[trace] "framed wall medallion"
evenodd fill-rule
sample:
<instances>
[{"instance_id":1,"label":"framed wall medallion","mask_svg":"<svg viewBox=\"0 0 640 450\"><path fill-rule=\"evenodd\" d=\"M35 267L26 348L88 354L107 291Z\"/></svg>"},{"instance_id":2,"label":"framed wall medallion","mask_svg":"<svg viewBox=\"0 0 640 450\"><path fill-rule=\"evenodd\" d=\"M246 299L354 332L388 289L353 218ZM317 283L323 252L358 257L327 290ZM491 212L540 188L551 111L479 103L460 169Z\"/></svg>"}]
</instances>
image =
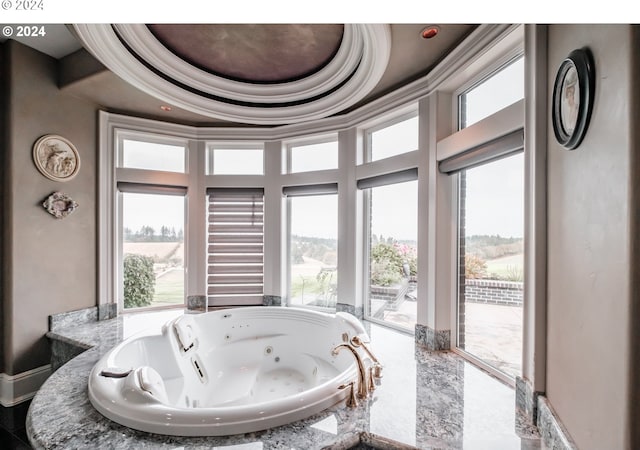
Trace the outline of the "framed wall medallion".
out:
<instances>
[{"instance_id":1,"label":"framed wall medallion","mask_svg":"<svg viewBox=\"0 0 640 450\"><path fill-rule=\"evenodd\" d=\"M45 135L36 141L33 147L33 156L34 162L39 171L46 177L55 181L68 181L77 175L80 167L80 159L77 151L74 145L64 137L56 135Z\"/></svg>"},{"instance_id":2,"label":"framed wall medallion","mask_svg":"<svg viewBox=\"0 0 640 450\"><path fill-rule=\"evenodd\" d=\"M552 110L552 118L554 133L558 142L567 149L575 149L580 145L587 131L595 97L595 70L592 55L587 48L573 50L561 64L556 75L553 91Z\"/></svg>"}]
</instances>

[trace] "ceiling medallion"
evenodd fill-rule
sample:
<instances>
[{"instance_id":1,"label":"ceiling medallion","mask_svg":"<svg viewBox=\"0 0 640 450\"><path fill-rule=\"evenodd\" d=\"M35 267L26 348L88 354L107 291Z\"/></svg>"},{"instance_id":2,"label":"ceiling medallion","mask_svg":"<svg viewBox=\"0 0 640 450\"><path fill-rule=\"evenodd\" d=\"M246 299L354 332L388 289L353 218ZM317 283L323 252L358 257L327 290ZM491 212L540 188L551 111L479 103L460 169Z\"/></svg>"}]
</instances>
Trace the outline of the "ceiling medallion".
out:
<instances>
[{"instance_id":1,"label":"ceiling medallion","mask_svg":"<svg viewBox=\"0 0 640 450\"><path fill-rule=\"evenodd\" d=\"M390 56L391 38L389 26L385 24L346 24L339 49L330 61L316 72L301 79L279 83L252 83L229 79L203 70L182 59L165 47L144 24L79 24L73 26L86 49L114 73L141 90L169 104L212 118L259 125L278 125L316 120L336 114L363 99L378 83L385 71Z\"/></svg>"}]
</instances>

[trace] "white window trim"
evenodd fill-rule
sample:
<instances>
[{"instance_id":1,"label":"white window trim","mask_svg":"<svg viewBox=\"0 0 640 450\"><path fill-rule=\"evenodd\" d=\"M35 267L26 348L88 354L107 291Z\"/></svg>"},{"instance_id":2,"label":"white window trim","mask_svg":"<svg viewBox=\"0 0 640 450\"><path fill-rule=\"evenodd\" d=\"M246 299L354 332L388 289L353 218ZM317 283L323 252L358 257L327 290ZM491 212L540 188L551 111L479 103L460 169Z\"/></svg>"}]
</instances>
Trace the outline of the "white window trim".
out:
<instances>
[{"instance_id":1,"label":"white window trim","mask_svg":"<svg viewBox=\"0 0 640 450\"><path fill-rule=\"evenodd\" d=\"M227 174L215 174L214 172L215 168L213 162L213 151L217 149L232 150L236 150L240 151L245 150L262 150L262 173L258 174L236 174L232 176L264 176L266 163L265 162L265 147L263 142L248 142L226 141L206 141L206 167L205 174L208 176L230 176Z\"/></svg>"},{"instance_id":2,"label":"white window trim","mask_svg":"<svg viewBox=\"0 0 640 450\"><path fill-rule=\"evenodd\" d=\"M418 107L416 103L412 103L402 108L391 115L387 115L373 122L370 122L362 127L364 142L364 147L363 164L373 164L382 161L388 161L405 154L414 152L418 150L417 148L399 154L393 155L389 157L372 160L372 134L376 132L390 127L402 122L409 120L418 116Z\"/></svg>"},{"instance_id":3,"label":"white window trim","mask_svg":"<svg viewBox=\"0 0 640 450\"><path fill-rule=\"evenodd\" d=\"M283 225L286 227L286 272L285 276L286 280L286 294L288 301L288 306L292 306L325 312L334 313L337 307L324 307L304 304L296 305L291 304L291 265L291 212L292 214L291 201L294 196L285 196L286 208L286 224ZM338 206L338 190L334 194L314 194L312 193L299 196L312 197L322 195L336 195L336 206ZM337 262L336 267L339 267L340 261L337 253ZM336 242L338 244L339 229L338 230ZM339 211L338 208L338 223L339 223ZM341 280L339 276L337 280ZM338 224L336 226L338 229Z\"/></svg>"},{"instance_id":4,"label":"white window trim","mask_svg":"<svg viewBox=\"0 0 640 450\"><path fill-rule=\"evenodd\" d=\"M336 133L334 133L294 139L284 141L283 143L285 150L285 159L283 163L282 172L284 174L290 175L301 174L307 174L315 172L322 172L338 170L338 167L326 169L293 172L292 169L292 158L293 148L319 144L334 143L336 144L336 151L339 152L338 147L339 143L337 131ZM338 156L335 161L339 161Z\"/></svg>"},{"instance_id":5,"label":"white window trim","mask_svg":"<svg viewBox=\"0 0 640 450\"><path fill-rule=\"evenodd\" d=\"M134 170L147 170L141 169L127 168L123 166L123 142L126 140L148 143L161 144L181 147L185 147L184 162L184 172L170 171L170 173L189 174L189 161L188 140L183 138L162 134L144 132L140 131L121 129L115 129L116 157L114 163L117 169Z\"/></svg>"},{"instance_id":6,"label":"white window trim","mask_svg":"<svg viewBox=\"0 0 640 450\"><path fill-rule=\"evenodd\" d=\"M519 28L513 33L503 43L488 53L495 56L478 61L476 70L471 72L452 92L451 125L453 130L459 130L436 142L436 161L440 161L464 152L470 149L524 127L525 121L525 98L520 100L459 131L460 105L459 96L486 80L523 55L523 29ZM459 189L459 175L450 175L456 187L451 190L452 224L455 228L451 234L451 249L453 264L450 271L451 301L450 327L451 331L451 347L454 352L511 386L515 385L514 379L475 356L459 348L458 280L459 276L458 259L459 207L458 203Z\"/></svg>"},{"instance_id":7,"label":"white window trim","mask_svg":"<svg viewBox=\"0 0 640 450\"><path fill-rule=\"evenodd\" d=\"M124 275L122 270L124 254L123 249L124 226L123 225L123 201L122 197L125 192L117 188L119 180L116 183L116 195L117 199L116 203L118 208L116 219L117 235L117 242L114 250L116 255L115 281L116 283L118 311L123 312L137 312L145 310L159 310L172 308L186 304L186 300L188 280L187 276L189 272L188 247L184 245L184 294L185 298L182 304L162 306L129 308L125 310L124 305ZM188 191L184 195L178 194L167 194L165 190L149 184L140 183L140 193L152 195L175 195L183 197L183 237L185 244L187 241Z\"/></svg>"}]
</instances>

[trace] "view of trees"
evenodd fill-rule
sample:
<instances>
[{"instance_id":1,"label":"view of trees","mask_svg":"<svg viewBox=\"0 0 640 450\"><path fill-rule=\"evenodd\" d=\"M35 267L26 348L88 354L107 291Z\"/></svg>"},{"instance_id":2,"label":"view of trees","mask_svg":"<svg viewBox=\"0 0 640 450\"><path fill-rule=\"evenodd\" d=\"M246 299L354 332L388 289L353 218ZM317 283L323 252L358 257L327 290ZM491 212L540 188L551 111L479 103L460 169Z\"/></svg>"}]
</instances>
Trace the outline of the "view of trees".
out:
<instances>
[{"instance_id":1,"label":"view of trees","mask_svg":"<svg viewBox=\"0 0 640 450\"><path fill-rule=\"evenodd\" d=\"M124 229L124 240L128 242L182 242L184 239L184 233L182 229L178 229L177 233L175 227L161 226L157 234L155 228L145 225L135 232L126 226Z\"/></svg>"},{"instance_id":2,"label":"view of trees","mask_svg":"<svg viewBox=\"0 0 640 450\"><path fill-rule=\"evenodd\" d=\"M472 253L486 260L523 253L523 238L519 237L512 237L506 238L499 235L474 235L465 237L465 247L466 253Z\"/></svg>"},{"instance_id":3,"label":"view of trees","mask_svg":"<svg viewBox=\"0 0 640 450\"><path fill-rule=\"evenodd\" d=\"M292 264L300 264L304 263L304 257L310 258L321 262L327 265L331 265L335 266L337 263L337 240L332 239L291 235L291 252Z\"/></svg>"},{"instance_id":4,"label":"view of trees","mask_svg":"<svg viewBox=\"0 0 640 450\"><path fill-rule=\"evenodd\" d=\"M473 235L465 238L465 277L478 279L483 278L487 279L511 281L523 281L523 269L521 257L523 253L523 238L511 237L507 238L496 235Z\"/></svg>"}]
</instances>

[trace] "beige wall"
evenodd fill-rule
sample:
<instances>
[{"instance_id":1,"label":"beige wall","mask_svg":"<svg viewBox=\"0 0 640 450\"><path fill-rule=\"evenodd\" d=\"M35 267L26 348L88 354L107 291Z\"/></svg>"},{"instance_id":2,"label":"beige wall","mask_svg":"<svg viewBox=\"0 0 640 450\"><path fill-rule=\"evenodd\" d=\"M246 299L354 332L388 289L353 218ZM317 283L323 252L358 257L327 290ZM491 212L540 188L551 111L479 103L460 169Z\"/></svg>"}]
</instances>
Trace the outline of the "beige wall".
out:
<instances>
[{"instance_id":1,"label":"beige wall","mask_svg":"<svg viewBox=\"0 0 640 450\"><path fill-rule=\"evenodd\" d=\"M58 64L56 60L13 41L3 44L4 59L9 75L5 120L7 124L8 180L5 184L5 233L9 234L4 246L3 263L3 321L4 373L17 374L49 363L49 345L44 335L48 330L48 315L96 305L96 187L97 107L60 91L57 86ZM37 139L46 134L59 134L74 142L81 157L81 166L78 176L67 182L55 182L47 179L38 172L32 160L32 146ZM79 208L66 219L56 219L45 211L41 204L48 195L58 190L66 193L79 203Z\"/></svg>"},{"instance_id":2,"label":"beige wall","mask_svg":"<svg viewBox=\"0 0 640 450\"><path fill-rule=\"evenodd\" d=\"M629 428L627 421L630 368L629 353L629 337L631 238L630 229L631 135L632 31L631 26L554 25L549 27L548 53L549 89L552 90L556 71L562 61L573 49L588 46L594 54L596 73L596 91L594 107L589 129L583 142L575 151L564 150L556 141L549 121L548 164L548 302L547 397L558 416L580 449L622 449L628 447Z\"/></svg>"}]
</instances>

